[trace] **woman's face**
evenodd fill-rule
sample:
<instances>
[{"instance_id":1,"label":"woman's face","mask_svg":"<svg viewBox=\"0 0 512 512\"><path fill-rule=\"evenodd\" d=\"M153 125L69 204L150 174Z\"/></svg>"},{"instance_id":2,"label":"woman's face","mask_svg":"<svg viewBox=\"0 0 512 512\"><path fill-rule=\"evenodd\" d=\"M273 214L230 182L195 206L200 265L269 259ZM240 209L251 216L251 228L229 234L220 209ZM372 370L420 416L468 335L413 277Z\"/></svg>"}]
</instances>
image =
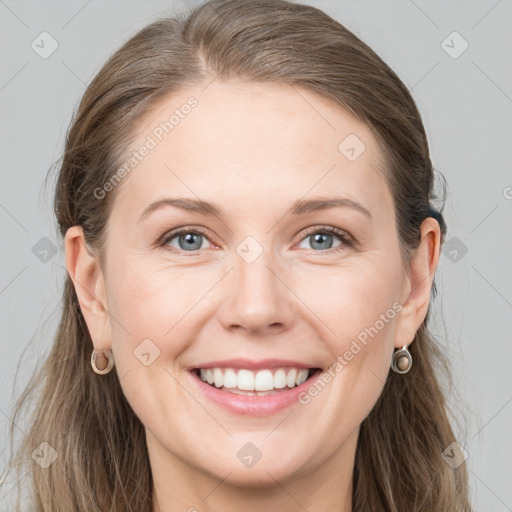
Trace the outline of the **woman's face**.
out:
<instances>
[{"instance_id":1,"label":"woman's face","mask_svg":"<svg viewBox=\"0 0 512 512\"><path fill-rule=\"evenodd\" d=\"M392 196L379 169L380 149L367 126L339 107L306 90L276 85L213 82L207 87L190 88L165 100L140 124L132 151L139 150L136 164L123 179L116 196L107 228L105 262L94 289L108 311L101 328L86 314L96 348L111 348L125 397L145 427L152 467L193 471L238 484L276 483L330 466L340 472L339 462L352 459L360 424L376 403L388 375L393 349L410 343L426 312L428 290L410 297L415 274L402 266ZM251 378L264 388L292 382L294 369L322 369L297 389L282 388L267 396L243 395L205 383L192 369L219 367L212 377L226 376L226 385L251 386ZM213 205L219 215L170 204L176 198ZM341 201L324 207L318 201ZM428 269L418 282L429 278Z\"/></svg>"}]
</instances>

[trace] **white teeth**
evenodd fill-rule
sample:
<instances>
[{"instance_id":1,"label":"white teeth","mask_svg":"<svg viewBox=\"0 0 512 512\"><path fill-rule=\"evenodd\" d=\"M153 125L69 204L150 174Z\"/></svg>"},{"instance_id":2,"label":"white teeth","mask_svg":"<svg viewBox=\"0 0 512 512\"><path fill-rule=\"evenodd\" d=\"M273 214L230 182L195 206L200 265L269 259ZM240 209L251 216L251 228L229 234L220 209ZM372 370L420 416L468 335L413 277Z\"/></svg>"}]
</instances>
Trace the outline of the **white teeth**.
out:
<instances>
[{"instance_id":1,"label":"white teeth","mask_svg":"<svg viewBox=\"0 0 512 512\"><path fill-rule=\"evenodd\" d=\"M229 388L236 388L237 386L237 375L235 371L231 369L226 369L225 373L224 374L224 381L223 383L224 387Z\"/></svg>"},{"instance_id":2,"label":"white teeth","mask_svg":"<svg viewBox=\"0 0 512 512\"><path fill-rule=\"evenodd\" d=\"M275 374L274 377L274 387L278 389L281 389L285 387L287 382L286 379L286 374L284 370L282 369L278 369Z\"/></svg>"},{"instance_id":3,"label":"white teeth","mask_svg":"<svg viewBox=\"0 0 512 512\"><path fill-rule=\"evenodd\" d=\"M294 387L296 383L297 370L295 369L293 369L289 371L287 375L287 386L290 387Z\"/></svg>"},{"instance_id":4,"label":"white teeth","mask_svg":"<svg viewBox=\"0 0 512 512\"><path fill-rule=\"evenodd\" d=\"M287 387L292 388L301 384L306 381L309 375L309 369L285 368L279 368L275 371L268 369L260 370L256 372L246 369L218 368L209 368L207 369L200 369L200 378L209 384L219 388L225 388L249 392L267 392L282 389Z\"/></svg>"},{"instance_id":5,"label":"white teeth","mask_svg":"<svg viewBox=\"0 0 512 512\"><path fill-rule=\"evenodd\" d=\"M256 375L254 385L255 390L260 391L268 391L274 389L274 379L272 374L270 370L257 371Z\"/></svg>"},{"instance_id":6,"label":"white teeth","mask_svg":"<svg viewBox=\"0 0 512 512\"><path fill-rule=\"evenodd\" d=\"M254 386L254 374L249 370L239 370L237 377L237 388L243 390L251 391L255 389Z\"/></svg>"},{"instance_id":7,"label":"white teeth","mask_svg":"<svg viewBox=\"0 0 512 512\"><path fill-rule=\"evenodd\" d=\"M297 386L301 384L307 380L308 376L308 371L301 370L297 372L296 383Z\"/></svg>"},{"instance_id":8,"label":"white teeth","mask_svg":"<svg viewBox=\"0 0 512 512\"><path fill-rule=\"evenodd\" d=\"M223 384L223 376L222 372L220 368L214 368L213 372L214 376L214 383L216 387L221 387Z\"/></svg>"}]
</instances>

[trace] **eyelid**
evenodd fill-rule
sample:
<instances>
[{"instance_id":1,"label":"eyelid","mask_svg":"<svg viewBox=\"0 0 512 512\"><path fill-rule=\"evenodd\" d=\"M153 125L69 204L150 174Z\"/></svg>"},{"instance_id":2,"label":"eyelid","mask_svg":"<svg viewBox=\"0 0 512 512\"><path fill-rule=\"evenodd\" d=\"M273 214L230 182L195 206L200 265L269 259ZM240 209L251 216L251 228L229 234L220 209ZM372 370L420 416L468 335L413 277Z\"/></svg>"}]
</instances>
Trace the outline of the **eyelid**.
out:
<instances>
[{"instance_id":1,"label":"eyelid","mask_svg":"<svg viewBox=\"0 0 512 512\"><path fill-rule=\"evenodd\" d=\"M315 233L327 233L339 238L341 245L333 248L317 251L313 249L309 249L309 251L321 255L331 254L341 250L354 247L356 245L356 241L353 236L344 230L328 225L313 225L301 231L301 237L297 243L301 242L309 236ZM158 245L164 248L170 240L178 236L183 233L197 233L202 235L211 243L215 245L210 238L208 230L202 227L190 226L183 226L166 232L158 239ZM190 256L198 255L201 250L187 251L178 250L170 247L169 251Z\"/></svg>"},{"instance_id":2,"label":"eyelid","mask_svg":"<svg viewBox=\"0 0 512 512\"><path fill-rule=\"evenodd\" d=\"M209 232L205 228L193 226L181 226L183 227L176 228L166 232L160 237L157 243L161 247L165 247L170 240L178 236L183 233L198 233L204 236L211 243L215 245L210 239ZM180 251L173 248L167 249L173 252L184 253L190 255L197 254L199 250L191 251Z\"/></svg>"},{"instance_id":3,"label":"eyelid","mask_svg":"<svg viewBox=\"0 0 512 512\"><path fill-rule=\"evenodd\" d=\"M318 233L327 233L336 237L341 241L341 245L328 249L322 250L306 249L309 254L322 255L328 256L343 250L352 249L357 249L357 243L353 236L345 230L329 225L313 225L301 232L301 237L298 244L313 234Z\"/></svg>"},{"instance_id":4,"label":"eyelid","mask_svg":"<svg viewBox=\"0 0 512 512\"><path fill-rule=\"evenodd\" d=\"M301 234L302 238L299 240L302 240L308 236L314 233L326 233L333 234L341 239L351 243L355 243L355 240L349 233L342 229L333 226L327 225L315 225L305 229Z\"/></svg>"}]
</instances>

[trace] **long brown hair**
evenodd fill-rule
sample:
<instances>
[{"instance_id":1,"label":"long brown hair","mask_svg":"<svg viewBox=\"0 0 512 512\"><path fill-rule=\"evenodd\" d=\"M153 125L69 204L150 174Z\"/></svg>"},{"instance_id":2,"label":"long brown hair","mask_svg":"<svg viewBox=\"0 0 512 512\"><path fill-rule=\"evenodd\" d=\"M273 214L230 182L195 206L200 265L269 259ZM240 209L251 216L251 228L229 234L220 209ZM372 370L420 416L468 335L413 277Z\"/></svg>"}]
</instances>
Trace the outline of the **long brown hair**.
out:
<instances>
[{"instance_id":1,"label":"long brown hair","mask_svg":"<svg viewBox=\"0 0 512 512\"><path fill-rule=\"evenodd\" d=\"M419 225L427 217L434 217L441 225L443 242L447 230L441 212L433 208L434 174L424 127L413 98L396 74L361 40L335 20L314 7L277 0L211 0L184 14L157 20L139 31L111 56L88 86L66 135L65 149L56 182L55 212L62 237L70 226L81 225L90 246L99 252L105 240L105 227L115 195L114 191L100 198L93 192L106 183L124 160L139 122L169 94L216 79L287 84L312 91L351 112L369 126L380 145L385 162L385 176L393 196L401 250L406 264L420 242ZM152 479L143 426L125 398L115 371L98 379L89 366L93 347L70 276L65 277L62 315L51 351L16 403L11 430L13 440L17 418L32 399L35 403L29 422L30 427L10 463L20 476L25 470L35 511L152 512ZM465 462L454 469L443 460L442 453L455 439L445 397L453 388L449 361L427 330L430 309L410 348L415 363L407 376L390 372L378 402L360 427L353 478L353 511L467 512L471 510ZM30 455L44 441L59 455L53 464L43 470ZM443 378L450 386L443 391ZM437 295L434 282L431 295Z\"/></svg>"}]
</instances>

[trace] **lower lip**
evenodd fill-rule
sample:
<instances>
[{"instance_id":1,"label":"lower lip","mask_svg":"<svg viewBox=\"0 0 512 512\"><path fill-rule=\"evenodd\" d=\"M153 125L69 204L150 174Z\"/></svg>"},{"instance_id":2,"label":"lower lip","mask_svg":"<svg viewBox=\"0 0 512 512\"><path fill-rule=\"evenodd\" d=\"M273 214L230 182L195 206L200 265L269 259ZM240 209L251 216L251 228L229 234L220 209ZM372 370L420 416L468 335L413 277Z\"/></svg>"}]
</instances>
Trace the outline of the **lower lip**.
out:
<instances>
[{"instance_id":1,"label":"lower lip","mask_svg":"<svg viewBox=\"0 0 512 512\"><path fill-rule=\"evenodd\" d=\"M285 391L263 396L253 395L240 395L218 389L206 383L197 375L195 371L190 371L193 379L197 384L200 390L212 401L230 411L239 414L258 416L269 415L284 409L298 402L298 396L309 388L321 374L322 370L316 370L310 378L300 385Z\"/></svg>"}]
</instances>

